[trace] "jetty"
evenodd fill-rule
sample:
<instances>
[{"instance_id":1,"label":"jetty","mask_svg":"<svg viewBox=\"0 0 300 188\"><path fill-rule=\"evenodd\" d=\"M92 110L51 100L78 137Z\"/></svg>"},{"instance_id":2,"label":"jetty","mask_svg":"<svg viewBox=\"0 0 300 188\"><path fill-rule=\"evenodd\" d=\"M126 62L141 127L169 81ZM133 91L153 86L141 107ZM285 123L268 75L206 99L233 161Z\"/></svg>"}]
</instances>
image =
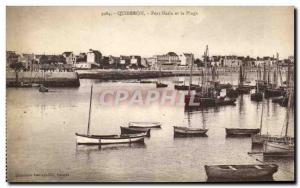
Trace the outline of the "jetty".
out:
<instances>
[{"instance_id":1,"label":"jetty","mask_svg":"<svg viewBox=\"0 0 300 188\"><path fill-rule=\"evenodd\" d=\"M17 75L16 77L16 73L13 71L9 72L6 72L6 83L7 87L22 87L23 85L32 84L41 84L46 85L49 87L79 87L80 85L79 77L78 73L74 72L41 72L43 71L35 72L18 72Z\"/></svg>"}]
</instances>

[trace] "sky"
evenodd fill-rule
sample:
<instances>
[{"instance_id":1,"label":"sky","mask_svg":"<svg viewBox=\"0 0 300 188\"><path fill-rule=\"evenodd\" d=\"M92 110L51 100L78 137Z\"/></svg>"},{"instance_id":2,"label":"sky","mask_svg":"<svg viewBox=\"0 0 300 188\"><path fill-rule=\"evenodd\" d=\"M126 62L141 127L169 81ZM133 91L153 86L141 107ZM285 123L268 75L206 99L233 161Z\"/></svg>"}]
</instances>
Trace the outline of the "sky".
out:
<instances>
[{"instance_id":1,"label":"sky","mask_svg":"<svg viewBox=\"0 0 300 188\"><path fill-rule=\"evenodd\" d=\"M87 51L91 48L99 51L104 55L140 55L144 57L149 57L153 55L164 54L171 51L178 53L194 53L197 58L204 54L205 45L209 45L209 55L230 55L271 56L279 53L280 58L285 58L294 54L294 7L289 7L6 7L6 44L7 50L13 50L19 53L54 54L60 54L65 51L72 51L76 54ZM139 11L145 15L121 15L122 11ZM173 15L162 14L166 12Z\"/></svg>"}]
</instances>

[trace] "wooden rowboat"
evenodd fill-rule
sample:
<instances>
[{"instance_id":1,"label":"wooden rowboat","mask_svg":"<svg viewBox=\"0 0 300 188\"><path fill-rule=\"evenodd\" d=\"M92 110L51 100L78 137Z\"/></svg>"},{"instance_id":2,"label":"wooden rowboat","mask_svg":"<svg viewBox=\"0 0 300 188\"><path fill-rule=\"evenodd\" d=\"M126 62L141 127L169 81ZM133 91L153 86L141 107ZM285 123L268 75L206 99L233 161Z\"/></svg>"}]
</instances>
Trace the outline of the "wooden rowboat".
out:
<instances>
[{"instance_id":1,"label":"wooden rowboat","mask_svg":"<svg viewBox=\"0 0 300 188\"><path fill-rule=\"evenodd\" d=\"M124 127L120 126L121 132L121 134L132 134L145 133L147 137L150 137L150 130L151 130L150 128L136 127L137 128L129 127Z\"/></svg>"},{"instance_id":2,"label":"wooden rowboat","mask_svg":"<svg viewBox=\"0 0 300 188\"><path fill-rule=\"evenodd\" d=\"M197 128L184 127L178 126L174 126L174 136L205 136L208 130L209 129Z\"/></svg>"},{"instance_id":3,"label":"wooden rowboat","mask_svg":"<svg viewBox=\"0 0 300 188\"><path fill-rule=\"evenodd\" d=\"M239 181L252 180L256 180L272 178L273 174L278 171L278 166L275 164L255 164L251 165L214 165L210 166L204 165L207 176L209 180L228 180Z\"/></svg>"},{"instance_id":4,"label":"wooden rowboat","mask_svg":"<svg viewBox=\"0 0 300 188\"><path fill-rule=\"evenodd\" d=\"M144 140L145 134L141 134L123 135L104 135L87 135L75 133L76 137L76 143L79 145L96 145L115 144L136 143L144 143Z\"/></svg>"},{"instance_id":5,"label":"wooden rowboat","mask_svg":"<svg viewBox=\"0 0 300 188\"><path fill-rule=\"evenodd\" d=\"M229 136L250 136L256 134L257 134L261 131L260 130L259 128L252 129L238 128L225 128L226 132L226 135Z\"/></svg>"},{"instance_id":6,"label":"wooden rowboat","mask_svg":"<svg viewBox=\"0 0 300 188\"><path fill-rule=\"evenodd\" d=\"M161 123L157 122L130 122L128 123L130 128L161 128Z\"/></svg>"}]
</instances>

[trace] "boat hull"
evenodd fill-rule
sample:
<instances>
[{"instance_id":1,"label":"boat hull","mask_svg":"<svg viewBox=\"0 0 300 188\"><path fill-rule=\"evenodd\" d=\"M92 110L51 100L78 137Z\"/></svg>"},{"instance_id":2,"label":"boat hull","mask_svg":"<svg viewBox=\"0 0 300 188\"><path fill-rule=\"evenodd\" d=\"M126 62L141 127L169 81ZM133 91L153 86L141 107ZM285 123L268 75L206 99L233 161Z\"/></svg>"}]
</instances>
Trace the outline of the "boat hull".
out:
<instances>
[{"instance_id":1,"label":"boat hull","mask_svg":"<svg viewBox=\"0 0 300 188\"><path fill-rule=\"evenodd\" d=\"M116 136L108 137L110 136L105 137L105 136L100 137L90 136L78 134L76 132L76 143L79 145L100 145L113 144L138 143L144 143L144 140L145 134L141 134L121 136Z\"/></svg>"},{"instance_id":2,"label":"boat hull","mask_svg":"<svg viewBox=\"0 0 300 188\"><path fill-rule=\"evenodd\" d=\"M266 141L264 144L264 149L263 156L266 157L294 157L294 146L292 145L280 142L274 142Z\"/></svg>"},{"instance_id":3,"label":"boat hull","mask_svg":"<svg viewBox=\"0 0 300 188\"><path fill-rule=\"evenodd\" d=\"M226 89L226 96L230 98L237 98L239 93L234 89L230 88L231 89Z\"/></svg>"},{"instance_id":4,"label":"boat hull","mask_svg":"<svg viewBox=\"0 0 300 188\"><path fill-rule=\"evenodd\" d=\"M189 86L187 85L174 85L174 89L177 90L189 90ZM195 86L191 86L190 89L191 90L196 90L196 87Z\"/></svg>"},{"instance_id":5,"label":"boat hull","mask_svg":"<svg viewBox=\"0 0 300 188\"><path fill-rule=\"evenodd\" d=\"M166 84L160 83L156 83L156 88L164 88L169 86Z\"/></svg>"},{"instance_id":6,"label":"boat hull","mask_svg":"<svg viewBox=\"0 0 300 188\"><path fill-rule=\"evenodd\" d=\"M208 179L213 180L228 180L239 181L252 180L267 179L272 178L273 174L278 171L278 166L275 164L261 165L263 164L259 164L255 165L217 165L209 166L205 165L205 169Z\"/></svg>"},{"instance_id":7,"label":"boat hull","mask_svg":"<svg viewBox=\"0 0 300 188\"><path fill-rule=\"evenodd\" d=\"M283 96L285 93L285 91L281 89L267 89L264 91L265 95L266 98L275 97Z\"/></svg>"},{"instance_id":8,"label":"boat hull","mask_svg":"<svg viewBox=\"0 0 300 188\"><path fill-rule=\"evenodd\" d=\"M208 129L195 128L191 128L185 127L174 126L174 136L206 136L206 134L208 130Z\"/></svg>"},{"instance_id":9,"label":"boat hull","mask_svg":"<svg viewBox=\"0 0 300 188\"><path fill-rule=\"evenodd\" d=\"M260 129L248 129L232 128L225 128L226 134L228 136L251 136L255 134L258 134L260 131Z\"/></svg>"},{"instance_id":10,"label":"boat hull","mask_svg":"<svg viewBox=\"0 0 300 188\"><path fill-rule=\"evenodd\" d=\"M135 128L131 127L122 127L121 125L120 130L121 128L121 134L134 134L145 133L147 137L150 137L150 130L152 129L148 128L136 127Z\"/></svg>"},{"instance_id":11,"label":"boat hull","mask_svg":"<svg viewBox=\"0 0 300 188\"><path fill-rule=\"evenodd\" d=\"M240 87L236 88L237 93L240 94L249 94L251 90L251 87L242 86L244 87Z\"/></svg>"},{"instance_id":12,"label":"boat hull","mask_svg":"<svg viewBox=\"0 0 300 188\"><path fill-rule=\"evenodd\" d=\"M253 101L262 101L263 99L263 94L261 93L253 93L252 95L251 93L250 99Z\"/></svg>"},{"instance_id":13,"label":"boat hull","mask_svg":"<svg viewBox=\"0 0 300 188\"><path fill-rule=\"evenodd\" d=\"M129 127L132 128L161 128L161 123L157 122L129 122Z\"/></svg>"}]
</instances>

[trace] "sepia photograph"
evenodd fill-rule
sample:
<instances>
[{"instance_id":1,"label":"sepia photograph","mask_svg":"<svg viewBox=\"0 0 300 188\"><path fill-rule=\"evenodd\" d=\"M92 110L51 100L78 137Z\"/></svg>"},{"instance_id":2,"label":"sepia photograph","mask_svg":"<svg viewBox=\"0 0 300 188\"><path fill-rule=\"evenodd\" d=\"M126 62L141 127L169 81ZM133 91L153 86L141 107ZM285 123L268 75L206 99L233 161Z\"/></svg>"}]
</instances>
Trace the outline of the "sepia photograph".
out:
<instances>
[{"instance_id":1,"label":"sepia photograph","mask_svg":"<svg viewBox=\"0 0 300 188\"><path fill-rule=\"evenodd\" d=\"M6 6L6 175L6 181L10 183L61 183L65 182L104 183L268 183L296 183L295 167L296 105L295 86L296 71L295 54L295 7L291 6Z\"/></svg>"}]
</instances>

